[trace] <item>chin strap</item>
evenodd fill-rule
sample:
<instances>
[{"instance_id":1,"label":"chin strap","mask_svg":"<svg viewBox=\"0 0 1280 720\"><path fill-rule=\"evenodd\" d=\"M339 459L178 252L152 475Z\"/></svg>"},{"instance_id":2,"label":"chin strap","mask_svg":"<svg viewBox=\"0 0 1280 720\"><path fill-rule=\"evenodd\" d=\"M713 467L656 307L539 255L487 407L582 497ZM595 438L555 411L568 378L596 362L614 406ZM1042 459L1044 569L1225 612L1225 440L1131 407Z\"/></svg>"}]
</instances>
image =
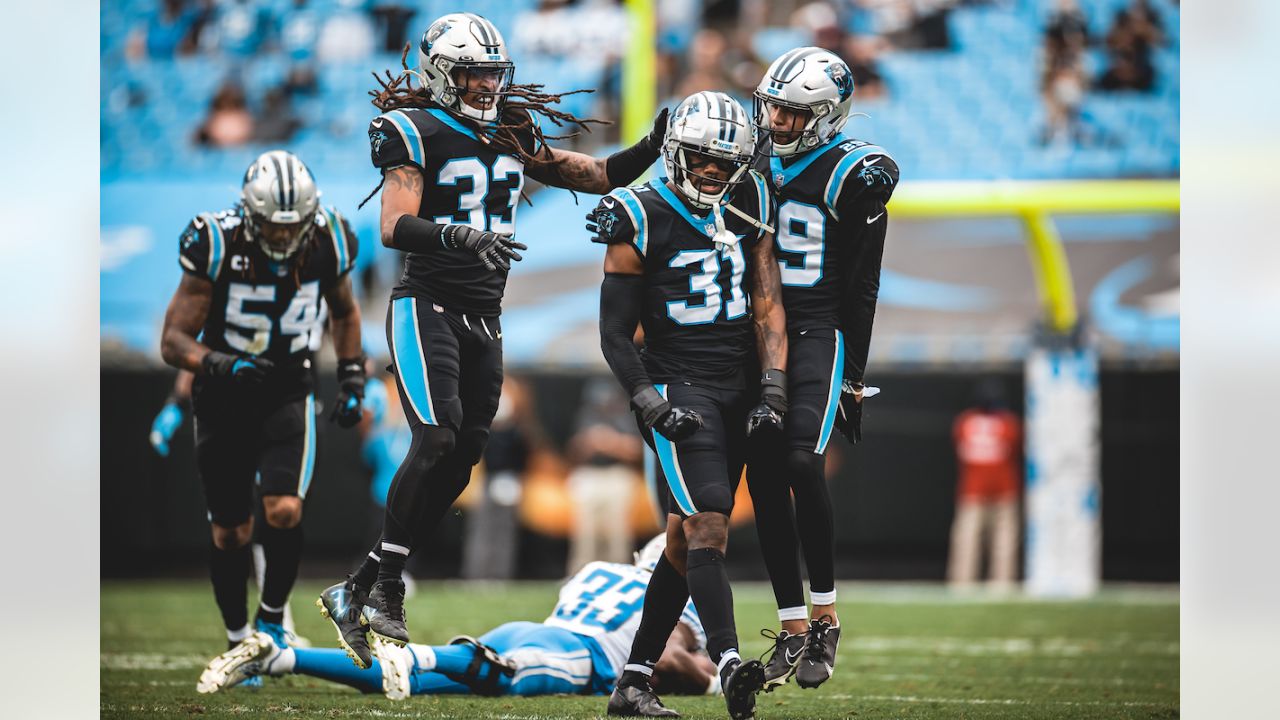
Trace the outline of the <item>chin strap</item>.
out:
<instances>
[{"instance_id":1,"label":"chin strap","mask_svg":"<svg viewBox=\"0 0 1280 720\"><path fill-rule=\"evenodd\" d=\"M715 231L712 238L716 248L722 254L729 253L738 244L739 240L738 236L727 230L721 210L722 206L719 202L712 206L711 212L714 224Z\"/></svg>"},{"instance_id":2,"label":"chin strap","mask_svg":"<svg viewBox=\"0 0 1280 720\"><path fill-rule=\"evenodd\" d=\"M740 210L735 206L731 204L726 206L729 210L740 218L757 228L766 232L773 233L775 229L767 224L762 223L757 219Z\"/></svg>"}]
</instances>

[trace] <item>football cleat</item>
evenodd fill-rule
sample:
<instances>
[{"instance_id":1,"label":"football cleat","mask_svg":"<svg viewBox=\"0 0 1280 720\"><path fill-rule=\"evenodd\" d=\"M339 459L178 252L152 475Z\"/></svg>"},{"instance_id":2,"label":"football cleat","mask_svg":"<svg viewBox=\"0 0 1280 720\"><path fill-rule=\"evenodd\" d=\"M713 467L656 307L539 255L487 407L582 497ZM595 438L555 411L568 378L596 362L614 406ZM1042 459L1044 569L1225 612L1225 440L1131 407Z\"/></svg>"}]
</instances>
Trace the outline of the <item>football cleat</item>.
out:
<instances>
[{"instance_id":1,"label":"football cleat","mask_svg":"<svg viewBox=\"0 0 1280 720\"><path fill-rule=\"evenodd\" d=\"M350 579L326 588L315 602L320 609L322 615L332 622L337 631L339 644L358 668L367 669L372 665L372 657L361 613L367 598L367 592L353 584Z\"/></svg>"},{"instance_id":2,"label":"football cleat","mask_svg":"<svg viewBox=\"0 0 1280 720\"><path fill-rule=\"evenodd\" d=\"M405 584L401 579L379 581L375 583L366 600L360 619L372 634L388 642L402 646L410 642L405 621L404 604Z\"/></svg>"},{"instance_id":3,"label":"football cleat","mask_svg":"<svg viewBox=\"0 0 1280 720\"><path fill-rule=\"evenodd\" d=\"M251 678L257 678L262 670L262 662L278 649L271 636L263 632L256 632L226 652L213 658L201 673L197 686L197 692L204 694L225 690L240 684Z\"/></svg>"},{"instance_id":4,"label":"football cleat","mask_svg":"<svg viewBox=\"0 0 1280 720\"><path fill-rule=\"evenodd\" d=\"M765 680L764 667L758 660L751 659L746 661L734 660L730 661L721 672L722 687L728 711L732 720L752 720L756 703L755 696L763 688Z\"/></svg>"},{"instance_id":5,"label":"football cleat","mask_svg":"<svg viewBox=\"0 0 1280 720\"><path fill-rule=\"evenodd\" d=\"M269 635L276 645L281 648L290 646L288 639L289 634L285 629L282 624L272 623L260 619L255 619L254 625L255 631Z\"/></svg>"},{"instance_id":6,"label":"football cleat","mask_svg":"<svg viewBox=\"0 0 1280 720\"><path fill-rule=\"evenodd\" d=\"M765 678L764 691L770 692L784 684L795 674L796 668L803 654L807 638L807 633L791 634L784 630L780 633L776 634L769 630L761 630L763 636L774 640L774 645L769 658L765 665Z\"/></svg>"},{"instance_id":7,"label":"football cleat","mask_svg":"<svg viewBox=\"0 0 1280 720\"><path fill-rule=\"evenodd\" d=\"M382 676L382 685L384 694L388 699L397 701L407 699L411 694L411 681L415 660L411 650L376 638L372 646L377 656Z\"/></svg>"},{"instance_id":8,"label":"football cleat","mask_svg":"<svg viewBox=\"0 0 1280 720\"><path fill-rule=\"evenodd\" d=\"M811 620L808 634L808 642L801 660L796 669L796 682L802 688L811 689L819 686L832 676L840 634L840 627L831 625L829 615L819 619Z\"/></svg>"},{"instance_id":9,"label":"football cleat","mask_svg":"<svg viewBox=\"0 0 1280 720\"><path fill-rule=\"evenodd\" d=\"M648 685L630 685L616 687L610 697L607 708L607 715L629 717L681 717L680 713L664 706L659 698Z\"/></svg>"}]
</instances>

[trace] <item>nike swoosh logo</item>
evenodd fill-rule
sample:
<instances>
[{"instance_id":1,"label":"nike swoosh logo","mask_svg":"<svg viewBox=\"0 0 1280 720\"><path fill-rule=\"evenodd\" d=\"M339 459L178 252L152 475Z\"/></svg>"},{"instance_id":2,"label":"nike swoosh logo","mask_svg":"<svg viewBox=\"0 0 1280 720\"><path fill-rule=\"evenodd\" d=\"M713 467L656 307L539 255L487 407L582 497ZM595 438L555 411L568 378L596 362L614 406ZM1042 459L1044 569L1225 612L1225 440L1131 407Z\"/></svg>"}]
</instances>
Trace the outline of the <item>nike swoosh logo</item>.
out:
<instances>
[{"instance_id":1,"label":"nike swoosh logo","mask_svg":"<svg viewBox=\"0 0 1280 720\"><path fill-rule=\"evenodd\" d=\"M794 655L788 650L784 652L786 663L789 665L793 665L799 658L803 651L803 647L800 651L797 651Z\"/></svg>"},{"instance_id":2,"label":"nike swoosh logo","mask_svg":"<svg viewBox=\"0 0 1280 720\"><path fill-rule=\"evenodd\" d=\"M192 224L194 228L199 229L203 228L205 224L201 218L198 217L193 220Z\"/></svg>"},{"instance_id":3,"label":"nike swoosh logo","mask_svg":"<svg viewBox=\"0 0 1280 720\"><path fill-rule=\"evenodd\" d=\"M382 118L377 118L373 120L371 124L375 127L381 127L381 126L383 122Z\"/></svg>"},{"instance_id":4,"label":"nike swoosh logo","mask_svg":"<svg viewBox=\"0 0 1280 720\"><path fill-rule=\"evenodd\" d=\"M878 160L882 156L876 155L872 155L862 160L862 165L864 168L869 166Z\"/></svg>"},{"instance_id":5,"label":"nike swoosh logo","mask_svg":"<svg viewBox=\"0 0 1280 720\"><path fill-rule=\"evenodd\" d=\"M876 215L872 217L868 217L866 220L866 224L871 224L878 220L878 219L884 215L884 212Z\"/></svg>"},{"instance_id":6,"label":"nike swoosh logo","mask_svg":"<svg viewBox=\"0 0 1280 720\"><path fill-rule=\"evenodd\" d=\"M615 206L615 202L608 198L602 199L602 204L607 208L612 208Z\"/></svg>"}]
</instances>

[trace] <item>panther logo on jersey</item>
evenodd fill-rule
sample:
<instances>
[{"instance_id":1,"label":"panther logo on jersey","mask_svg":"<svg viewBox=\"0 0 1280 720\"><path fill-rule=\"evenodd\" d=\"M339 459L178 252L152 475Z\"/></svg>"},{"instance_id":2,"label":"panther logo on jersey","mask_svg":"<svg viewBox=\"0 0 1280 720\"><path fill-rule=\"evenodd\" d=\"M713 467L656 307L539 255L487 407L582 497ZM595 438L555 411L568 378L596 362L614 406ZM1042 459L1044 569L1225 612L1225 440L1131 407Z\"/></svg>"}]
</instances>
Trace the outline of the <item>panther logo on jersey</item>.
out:
<instances>
[{"instance_id":1,"label":"panther logo on jersey","mask_svg":"<svg viewBox=\"0 0 1280 720\"><path fill-rule=\"evenodd\" d=\"M841 101L848 99L852 94L854 89L852 76L848 68L844 63L838 62L833 62L827 65L825 71L837 87Z\"/></svg>"},{"instance_id":2,"label":"panther logo on jersey","mask_svg":"<svg viewBox=\"0 0 1280 720\"><path fill-rule=\"evenodd\" d=\"M389 137L383 132L378 130L371 130L369 133L370 142L374 153L379 153L381 146Z\"/></svg>"},{"instance_id":3,"label":"panther logo on jersey","mask_svg":"<svg viewBox=\"0 0 1280 720\"><path fill-rule=\"evenodd\" d=\"M894 180L891 174L883 168L877 165L872 165L864 168L857 176L862 179L868 188L878 185L888 187L894 185Z\"/></svg>"}]
</instances>

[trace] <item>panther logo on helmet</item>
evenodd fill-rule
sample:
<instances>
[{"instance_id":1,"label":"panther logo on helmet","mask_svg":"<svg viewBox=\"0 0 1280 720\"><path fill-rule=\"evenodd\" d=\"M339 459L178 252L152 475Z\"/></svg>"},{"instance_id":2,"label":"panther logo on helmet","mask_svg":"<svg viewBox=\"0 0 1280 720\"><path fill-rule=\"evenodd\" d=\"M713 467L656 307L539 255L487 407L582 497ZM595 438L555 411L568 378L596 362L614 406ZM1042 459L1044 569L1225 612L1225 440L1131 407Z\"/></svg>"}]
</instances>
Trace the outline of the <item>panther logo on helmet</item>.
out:
<instances>
[{"instance_id":1,"label":"panther logo on helmet","mask_svg":"<svg viewBox=\"0 0 1280 720\"><path fill-rule=\"evenodd\" d=\"M841 101L847 100L853 93L854 87L852 76L847 66L842 62L832 62L826 66L825 71L837 87Z\"/></svg>"}]
</instances>

